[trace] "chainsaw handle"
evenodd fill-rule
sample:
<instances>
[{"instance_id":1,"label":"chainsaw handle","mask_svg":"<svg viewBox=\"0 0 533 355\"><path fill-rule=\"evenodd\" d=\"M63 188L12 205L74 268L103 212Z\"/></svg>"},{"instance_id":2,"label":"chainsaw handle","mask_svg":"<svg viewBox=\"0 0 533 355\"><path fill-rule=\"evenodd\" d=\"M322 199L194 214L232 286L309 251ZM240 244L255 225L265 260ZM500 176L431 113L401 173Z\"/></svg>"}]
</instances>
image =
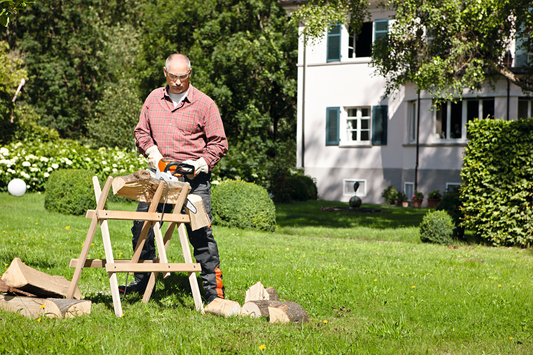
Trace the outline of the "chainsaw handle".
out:
<instances>
[{"instance_id":1,"label":"chainsaw handle","mask_svg":"<svg viewBox=\"0 0 533 355\"><path fill-rule=\"evenodd\" d=\"M184 174L194 174L195 167L192 165L179 162L171 162L166 165L164 172L169 172L173 175L176 176L181 176ZM172 168L175 167L175 170L171 173L170 170Z\"/></svg>"}]
</instances>

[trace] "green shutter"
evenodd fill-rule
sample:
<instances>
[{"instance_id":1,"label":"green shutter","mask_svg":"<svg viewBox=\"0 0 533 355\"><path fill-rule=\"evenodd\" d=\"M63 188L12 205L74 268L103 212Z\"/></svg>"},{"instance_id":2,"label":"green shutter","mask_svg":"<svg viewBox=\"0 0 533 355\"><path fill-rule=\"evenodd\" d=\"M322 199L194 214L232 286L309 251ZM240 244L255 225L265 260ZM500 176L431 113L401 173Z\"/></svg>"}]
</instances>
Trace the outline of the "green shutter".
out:
<instances>
[{"instance_id":1,"label":"green shutter","mask_svg":"<svg viewBox=\"0 0 533 355\"><path fill-rule=\"evenodd\" d=\"M379 106L373 106L372 111L372 145L387 145L387 133L388 111L388 106L384 105Z\"/></svg>"},{"instance_id":2,"label":"green shutter","mask_svg":"<svg viewBox=\"0 0 533 355\"><path fill-rule=\"evenodd\" d=\"M340 61L341 55L341 25L335 25L329 28L328 32L327 41L327 62Z\"/></svg>"},{"instance_id":3,"label":"green shutter","mask_svg":"<svg viewBox=\"0 0 533 355\"><path fill-rule=\"evenodd\" d=\"M383 19L385 20L375 20L374 23L374 43L382 38L387 36L388 32L388 23L389 23L388 19Z\"/></svg>"},{"instance_id":4,"label":"green shutter","mask_svg":"<svg viewBox=\"0 0 533 355\"><path fill-rule=\"evenodd\" d=\"M515 56L514 67L525 67L529 64L528 61L527 43L527 39L522 37L520 37L516 39L515 50Z\"/></svg>"},{"instance_id":5,"label":"green shutter","mask_svg":"<svg viewBox=\"0 0 533 355\"><path fill-rule=\"evenodd\" d=\"M339 145L339 138L340 116L340 107L328 107L326 110L326 145Z\"/></svg>"}]
</instances>

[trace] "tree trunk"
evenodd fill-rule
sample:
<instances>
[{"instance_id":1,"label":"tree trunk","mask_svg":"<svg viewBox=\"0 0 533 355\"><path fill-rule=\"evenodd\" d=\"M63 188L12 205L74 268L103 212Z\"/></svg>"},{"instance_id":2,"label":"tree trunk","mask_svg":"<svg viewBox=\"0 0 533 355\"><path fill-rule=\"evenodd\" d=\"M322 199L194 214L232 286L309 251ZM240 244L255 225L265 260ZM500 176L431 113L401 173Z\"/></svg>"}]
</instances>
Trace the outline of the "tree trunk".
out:
<instances>
[{"instance_id":1,"label":"tree trunk","mask_svg":"<svg viewBox=\"0 0 533 355\"><path fill-rule=\"evenodd\" d=\"M120 176L113 179L112 185L114 194L135 200L141 202L151 202L152 199L161 181L151 177L150 172L146 170L140 170L127 176ZM172 204L176 203L183 187L184 183L178 182L168 182L168 193L167 195L166 186L159 202L165 202L166 197L166 203Z\"/></svg>"}]
</instances>

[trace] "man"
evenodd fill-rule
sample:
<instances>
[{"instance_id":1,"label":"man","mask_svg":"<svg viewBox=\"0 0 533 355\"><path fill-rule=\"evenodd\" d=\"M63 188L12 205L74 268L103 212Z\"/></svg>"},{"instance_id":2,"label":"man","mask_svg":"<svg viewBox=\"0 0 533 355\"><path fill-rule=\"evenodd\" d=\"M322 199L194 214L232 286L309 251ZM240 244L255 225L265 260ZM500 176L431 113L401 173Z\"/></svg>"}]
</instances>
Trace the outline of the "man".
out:
<instances>
[{"instance_id":1,"label":"man","mask_svg":"<svg viewBox=\"0 0 533 355\"><path fill-rule=\"evenodd\" d=\"M213 100L190 84L191 66L188 58L181 54L173 54L167 58L164 70L167 86L154 90L148 97L143 106L139 122L134 131L138 150L148 158L148 165L155 169L160 159L164 157L174 161L183 162L194 166L194 172L183 177L184 181L189 182L191 186L191 192L201 196L208 215L211 220L210 171L227 152L228 145L219 111ZM218 250L216 242L213 238L211 226L194 231L186 223L189 240L193 246L195 259L202 267L201 276L208 304L216 298L224 298L224 290ZM127 286L118 286L121 292L132 292L144 293L150 273L136 273L134 282ZM141 254L141 259L155 259L154 233L151 227ZM132 242L135 249L144 221L134 221ZM149 204L140 202L136 211L148 212ZM165 212L171 212L171 205L166 205ZM160 213L163 207L160 203L157 209Z\"/></svg>"}]
</instances>

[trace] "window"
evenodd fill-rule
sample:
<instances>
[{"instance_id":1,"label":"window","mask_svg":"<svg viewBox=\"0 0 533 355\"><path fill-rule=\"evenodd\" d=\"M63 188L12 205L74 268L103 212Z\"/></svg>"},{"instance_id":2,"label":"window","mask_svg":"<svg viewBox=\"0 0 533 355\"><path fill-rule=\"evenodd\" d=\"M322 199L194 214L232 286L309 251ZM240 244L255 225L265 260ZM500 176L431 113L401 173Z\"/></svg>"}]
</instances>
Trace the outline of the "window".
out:
<instances>
[{"instance_id":1,"label":"window","mask_svg":"<svg viewBox=\"0 0 533 355\"><path fill-rule=\"evenodd\" d=\"M518 119L523 119L532 117L532 101L524 98L525 99L519 99L518 104Z\"/></svg>"},{"instance_id":2,"label":"window","mask_svg":"<svg viewBox=\"0 0 533 355\"><path fill-rule=\"evenodd\" d=\"M515 56L514 67L525 67L529 65L533 56L533 53L529 52L527 47L528 43L528 39L524 37L517 37L515 44Z\"/></svg>"},{"instance_id":3,"label":"window","mask_svg":"<svg viewBox=\"0 0 533 355\"><path fill-rule=\"evenodd\" d=\"M405 182L404 185L404 191L408 201L411 201L412 197L412 196L414 193L414 183L412 182Z\"/></svg>"},{"instance_id":4,"label":"window","mask_svg":"<svg viewBox=\"0 0 533 355\"><path fill-rule=\"evenodd\" d=\"M372 22L365 22L362 26L361 31L356 38L355 33L349 36L348 53L348 58L355 58L370 57L372 54L372 34L373 26Z\"/></svg>"},{"instance_id":5,"label":"window","mask_svg":"<svg viewBox=\"0 0 533 355\"><path fill-rule=\"evenodd\" d=\"M327 42L327 62L340 61L341 57L341 25L334 25L328 29Z\"/></svg>"},{"instance_id":6,"label":"window","mask_svg":"<svg viewBox=\"0 0 533 355\"><path fill-rule=\"evenodd\" d=\"M362 107L360 108L348 108L347 112L345 136L344 141L348 143L353 143L357 142L366 143L370 143L370 130L371 126L370 107Z\"/></svg>"},{"instance_id":7,"label":"window","mask_svg":"<svg viewBox=\"0 0 533 355\"><path fill-rule=\"evenodd\" d=\"M372 56L372 46L375 41L387 36L388 32L388 19L376 20L373 22L365 22L363 23L359 34L352 33L348 39L348 58L363 58Z\"/></svg>"},{"instance_id":8,"label":"window","mask_svg":"<svg viewBox=\"0 0 533 355\"><path fill-rule=\"evenodd\" d=\"M411 101L407 103L408 115L408 141L411 143L416 141L416 101Z\"/></svg>"},{"instance_id":9,"label":"window","mask_svg":"<svg viewBox=\"0 0 533 355\"><path fill-rule=\"evenodd\" d=\"M466 123L476 118L494 118L494 98L485 98L483 99L466 99L457 103L447 102L439 105L435 113L435 137L439 139L464 139L466 136Z\"/></svg>"},{"instance_id":10,"label":"window","mask_svg":"<svg viewBox=\"0 0 533 355\"><path fill-rule=\"evenodd\" d=\"M361 197L366 196L366 180L364 179L343 179L343 195L346 196L353 196L355 195ZM359 181L359 186L356 193L355 191L354 193L354 184Z\"/></svg>"},{"instance_id":11,"label":"window","mask_svg":"<svg viewBox=\"0 0 533 355\"><path fill-rule=\"evenodd\" d=\"M446 186L446 192L450 192L451 193L455 192L459 192L460 184L461 183L448 183L447 181Z\"/></svg>"}]
</instances>

